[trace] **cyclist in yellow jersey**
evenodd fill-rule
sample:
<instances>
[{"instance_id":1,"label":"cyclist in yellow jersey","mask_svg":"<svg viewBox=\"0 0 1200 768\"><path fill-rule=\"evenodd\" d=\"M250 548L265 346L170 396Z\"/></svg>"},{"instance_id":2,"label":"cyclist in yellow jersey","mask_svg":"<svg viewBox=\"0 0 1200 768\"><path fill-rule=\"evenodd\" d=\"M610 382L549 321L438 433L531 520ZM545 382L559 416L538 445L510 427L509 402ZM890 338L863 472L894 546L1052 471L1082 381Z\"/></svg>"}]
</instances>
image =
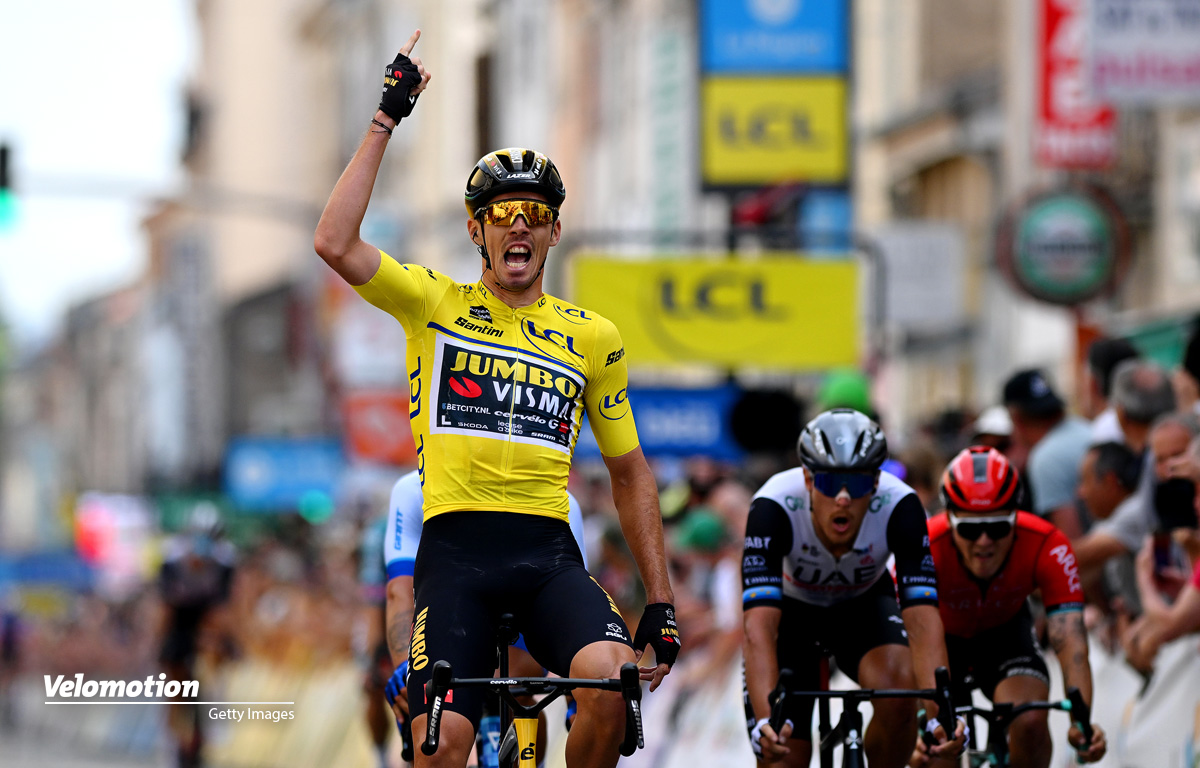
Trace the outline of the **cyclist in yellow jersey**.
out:
<instances>
[{"instance_id":1,"label":"cyclist in yellow jersey","mask_svg":"<svg viewBox=\"0 0 1200 768\"><path fill-rule=\"evenodd\" d=\"M516 148L489 153L477 163L466 184L467 233L482 255L483 274L476 284L460 284L426 267L400 264L360 238L359 229L387 143L398 121L408 116L432 77L412 51L421 33L417 30L386 70L383 97L370 129L334 189L316 230L315 251L367 300L395 317L406 328L412 423L425 499L422 542L414 567L415 611L410 648L409 690L420 691L437 659L450 660L457 676L484 677L492 675L495 620L501 612L513 612L532 656L554 673L574 677L616 677L622 663L642 659L647 646L653 647L656 662L639 667L653 692L672 665L680 647L665 556L655 480L642 453L626 393L627 369L619 334L611 322L590 311L542 293L542 272L550 248L559 242L565 188L554 164L542 153ZM585 411L605 458L622 527L647 588L648 604L632 640L616 605L587 573L567 522L566 478ZM578 713L567 743L568 768L612 768L625 727L624 705L619 693L577 690ZM467 690L455 690L441 721L442 744L434 756L416 755L418 766L465 766L474 741L482 699ZM408 699L416 734L425 728L424 697Z\"/></svg>"}]
</instances>

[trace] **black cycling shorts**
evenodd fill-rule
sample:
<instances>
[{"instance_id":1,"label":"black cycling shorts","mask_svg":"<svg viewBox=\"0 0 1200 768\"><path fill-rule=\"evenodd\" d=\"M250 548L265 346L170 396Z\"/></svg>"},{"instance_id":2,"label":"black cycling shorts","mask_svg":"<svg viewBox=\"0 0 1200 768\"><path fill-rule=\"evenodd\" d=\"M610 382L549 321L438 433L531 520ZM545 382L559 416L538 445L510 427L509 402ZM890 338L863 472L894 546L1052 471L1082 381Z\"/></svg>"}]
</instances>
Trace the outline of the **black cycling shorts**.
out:
<instances>
[{"instance_id":1,"label":"black cycling shorts","mask_svg":"<svg viewBox=\"0 0 1200 768\"><path fill-rule=\"evenodd\" d=\"M777 646L778 668L793 670L793 687L804 690L822 689L821 663L824 656L832 654L839 668L857 683L859 663L868 652L882 645L909 645L891 575L886 572L866 593L831 606L817 606L788 598L783 599ZM793 722L792 739L811 741L812 708L815 700L810 697L789 697L784 706L785 716ZM745 684L743 690L748 734L756 722Z\"/></svg>"},{"instance_id":2,"label":"black cycling shorts","mask_svg":"<svg viewBox=\"0 0 1200 768\"><path fill-rule=\"evenodd\" d=\"M496 667L496 624L501 613L513 613L516 629L523 634L529 652L537 662L559 676L569 676L571 661L579 650L596 641L619 642L632 647L629 631L614 602L584 568L582 556L568 524L559 519L528 514L484 511L447 512L425 521L414 567L415 606L408 684L411 717L425 713L424 686L437 660L450 661L454 677L472 678L491 677ZM454 690L446 708L466 716L478 728L484 694L480 689Z\"/></svg>"},{"instance_id":3,"label":"black cycling shorts","mask_svg":"<svg viewBox=\"0 0 1200 768\"><path fill-rule=\"evenodd\" d=\"M996 686L1000 681L1012 676L1023 675L1034 677L1049 685L1048 669L1037 647L1031 612L1027 603L1013 618L1001 625L968 638L946 634L946 644L953 683L954 701L969 702L971 691L977 688L992 702Z\"/></svg>"}]
</instances>

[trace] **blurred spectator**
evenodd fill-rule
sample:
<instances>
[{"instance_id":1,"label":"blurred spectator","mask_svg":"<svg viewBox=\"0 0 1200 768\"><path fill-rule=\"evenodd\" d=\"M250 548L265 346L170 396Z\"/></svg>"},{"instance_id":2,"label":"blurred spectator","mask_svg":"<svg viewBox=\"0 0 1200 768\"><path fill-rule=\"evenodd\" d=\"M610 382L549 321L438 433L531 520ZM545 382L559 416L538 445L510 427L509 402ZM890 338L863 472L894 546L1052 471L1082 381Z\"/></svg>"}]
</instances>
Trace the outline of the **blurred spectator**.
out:
<instances>
[{"instance_id":1,"label":"blurred spectator","mask_svg":"<svg viewBox=\"0 0 1200 768\"><path fill-rule=\"evenodd\" d=\"M195 680L198 653L204 643L221 650L226 644L228 623L218 610L229 598L234 572L234 551L232 545L221 538L222 528L218 511L213 505L198 505L191 515L184 534L168 542L159 580L159 590L166 609L166 625L159 659L169 680ZM176 742L177 764L182 768L197 768L203 764L204 720L198 706L172 707L170 723Z\"/></svg>"},{"instance_id":2,"label":"blurred spectator","mask_svg":"<svg viewBox=\"0 0 1200 768\"><path fill-rule=\"evenodd\" d=\"M1142 614L1123 636L1123 643L1129 665L1143 672L1150 672L1159 648L1177 638L1200 630L1200 559L1194 560L1195 566L1191 577L1184 580L1174 604L1167 604L1159 590L1170 589L1171 585L1163 582L1171 580L1172 576L1157 568L1154 558L1154 541L1148 538L1138 554L1138 591L1141 595ZM1190 529L1186 536L1193 548L1200 547L1200 533Z\"/></svg>"},{"instance_id":3,"label":"blurred spectator","mask_svg":"<svg viewBox=\"0 0 1200 768\"><path fill-rule=\"evenodd\" d=\"M1186 346L1180 368L1176 370L1173 381L1179 410L1190 411L1200 416L1200 317L1195 324L1195 328Z\"/></svg>"},{"instance_id":4,"label":"blurred spectator","mask_svg":"<svg viewBox=\"0 0 1200 768\"><path fill-rule=\"evenodd\" d=\"M1184 455L1200 428L1194 416L1179 414L1166 414L1156 421L1149 434L1150 453L1143 467L1137 488L1133 494L1117 505L1111 516L1100 522L1075 547L1081 574L1086 576L1088 571L1098 567L1110 558L1125 552L1138 552L1145 538L1157 529L1156 496L1162 495L1158 490L1171 476L1171 468L1179 464L1171 460Z\"/></svg>"},{"instance_id":5,"label":"blurred spectator","mask_svg":"<svg viewBox=\"0 0 1200 768\"><path fill-rule=\"evenodd\" d=\"M672 542L686 573L686 581L675 585L688 598L678 599L677 612L681 630L689 640L691 654L701 650L704 656L702 664L690 664L682 682L686 688L704 684L709 678L713 669L723 669L740 651L742 641L741 582L741 542L735 538L723 515L705 506L690 510L678 527Z\"/></svg>"},{"instance_id":6,"label":"blurred spectator","mask_svg":"<svg viewBox=\"0 0 1200 768\"><path fill-rule=\"evenodd\" d=\"M1081 460L1091 441L1091 429L1087 422L1077 417L1066 415L1064 403L1051 387L1043 372L1035 368L1015 373L1004 385L1003 398L1013 423L1013 435L1015 442L1029 450L1025 473L1032 495L1032 511L1047 519L1073 540L1082 535L1083 527L1076 505L1076 491Z\"/></svg>"},{"instance_id":7,"label":"blurred spectator","mask_svg":"<svg viewBox=\"0 0 1200 768\"><path fill-rule=\"evenodd\" d=\"M1092 440L1097 443L1122 440L1122 433L1115 411L1109 403L1112 389L1113 374L1119 363L1139 357L1137 349L1124 338L1107 338L1095 341L1088 348L1084 373L1084 393L1081 411L1085 417L1092 420Z\"/></svg>"},{"instance_id":8,"label":"blurred spectator","mask_svg":"<svg viewBox=\"0 0 1200 768\"><path fill-rule=\"evenodd\" d=\"M970 426L970 444L975 445L985 445L1006 454L1012 447L1013 424L1007 409L998 405L986 408Z\"/></svg>"},{"instance_id":9,"label":"blurred spectator","mask_svg":"<svg viewBox=\"0 0 1200 768\"><path fill-rule=\"evenodd\" d=\"M706 456L692 456L685 462L685 477L680 481L672 483L660 493L661 515L668 524L679 519L692 508L706 504L713 489L727 477L726 469L713 459Z\"/></svg>"},{"instance_id":10,"label":"blurred spectator","mask_svg":"<svg viewBox=\"0 0 1200 768\"><path fill-rule=\"evenodd\" d=\"M1090 446L1084 456L1081 466L1077 493L1092 520L1107 520L1120 503L1130 496L1137 487L1140 470L1140 458L1121 442L1109 441Z\"/></svg>"},{"instance_id":11,"label":"blurred spectator","mask_svg":"<svg viewBox=\"0 0 1200 768\"><path fill-rule=\"evenodd\" d=\"M1119 505L1131 496L1137 488L1140 469L1140 458L1121 442L1110 441L1091 446L1085 455L1080 470L1078 494L1090 519L1094 521L1108 520ZM1103 571L1094 568L1084 572L1083 585L1090 604L1107 614L1120 607L1136 612L1138 604L1136 589L1133 583L1133 556L1122 549L1104 565ZM1081 547L1086 542L1090 550L1088 557L1108 555L1102 548L1097 550L1094 538L1085 535L1078 543Z\"/></svg>"},{"instance_id":12,"label":"blurred spectator","mask_svg":"<svg viewBox=\"0 0 1200 768\"><path fill-rule=\"evenodd\" d=\"M21 627L19 610L19 599L14 588L0 583L0 731L10 730L15 724L15 704L10 697L10 688L21 667Z\"/></svg>"},{"instance_id":13,"label":"blurred spectator","mask_svg":"<svg viewBox=\"0 0 1200 768\"><path fill-rule=\"evenodd\" d=\"M1117 416L1124 442L1137 454L1145 450L1151 425L1161 416L1175 409L1176 401L1167 372L1155 362L1138 360L1127 360L1117 366L1114 372L1111 401Z\"/></svg>"},{"instance_id":14,"label":"blurred spectator","mask_svg":"<svg viewBox=\"0 0 1200 768\"><path fill-rule=\"evenodd\" d=\"M599 556L595 561L589 559L589 567L598 582L616 603L623 616L637 617L645 604L645 592L634 561L617 519L597 519L598 524L603 526Z\"/></svg>"},{"instance_id":15,"label":"blurred spectator","mask_svg":"<svg viewBox=\"0 0 1200 768\"><path fill-rule=\"evenodd\" d=\"M907 445L897 456L905 471L904 480L916 493L927 513L932 514L940 508L938 496L938 484L942 470L947 462L937 451L931 438L925 435L920 435Z\"/></svg>"}]
</instances>

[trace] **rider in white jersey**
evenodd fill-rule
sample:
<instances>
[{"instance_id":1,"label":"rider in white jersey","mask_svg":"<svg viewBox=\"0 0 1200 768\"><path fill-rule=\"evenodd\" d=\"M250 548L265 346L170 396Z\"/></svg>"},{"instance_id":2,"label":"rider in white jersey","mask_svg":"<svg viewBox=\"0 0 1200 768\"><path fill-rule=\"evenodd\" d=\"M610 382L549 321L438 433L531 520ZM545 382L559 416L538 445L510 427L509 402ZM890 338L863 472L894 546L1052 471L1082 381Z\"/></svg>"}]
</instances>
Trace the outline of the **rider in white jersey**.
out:
<instances>
[{"instance_id":1,"label":"rider in white jersey","mask_svg":"<svg viewBox=\"0 0 1200 768\"><path fill-rule=\"evenodd\" d=\"M818 536L813 522L803 468L796 468L776 474L756 493L755 498L773 501L787 511L792 545L782 563L782 596L814 605L829 606L866 593L887 572L894 540L904 558L903 567L898 556L897 574L901 582L901 602L906 605L925 600L936 605L936 577L920 565L928 550L919 544L925 535L923 529L917 536L905 536L907 527L916 522L922 530L925 523L923 509L919 517L906 509L904 514L893 516L893 512L902 500L914 501L916 497L912 488L887 471L879 471L878 486L872 496L857 536L848 552L839 557L833 555ZM759 593L752 583L744 596L746 603L756 603ZM754 549L748 541L747 549Z\"/></svg>"},{"instance_id":2,"label":"rider in white jersey","mask_svg":"<svg viewBox=\"0 0 1200 768\"><path fill-rule=\"evenodd\" d=\"M777 734L769 723L769 696L783 667L794 671L796 690L815 690L822 684L820 672L823 655L834 655L839 669L866 689L934 688L934 668L948 664L937 600L937 583L923 507L912 488L880 468L888 454L884 433L867 416L850 409L836 409L820 414L805 427L798 446L803 467L775 474L754 496L747 521L743 563L744 658L747 729L760 765L808 766L811 756L811 698L788 698L786 723ZM863 742L871 768L901 768L909 757L917 723L914 699L873 700L874 713ZM962 750L965 725L961 721L951 741L938 727L934 734L941 742L929 750L937 757L953 757ZM894 554L899 592L886 565ZM936 712L934 702L926 702L927 711Z\"/></svg>"}]
</instances>

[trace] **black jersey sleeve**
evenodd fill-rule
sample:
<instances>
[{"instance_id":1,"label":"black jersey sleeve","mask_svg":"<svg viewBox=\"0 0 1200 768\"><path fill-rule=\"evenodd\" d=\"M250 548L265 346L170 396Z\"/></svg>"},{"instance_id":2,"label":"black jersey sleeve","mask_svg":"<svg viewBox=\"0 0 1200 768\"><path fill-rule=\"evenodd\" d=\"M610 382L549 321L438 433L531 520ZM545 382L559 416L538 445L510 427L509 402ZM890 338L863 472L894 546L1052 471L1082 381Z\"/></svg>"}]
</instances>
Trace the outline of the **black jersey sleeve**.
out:
<instances>
[{"instance_id":1,"label":"black jersey sleeve","mask_svg":"<svg viewBox=\"0 0 1200 768\"><path fill-rule=\"evenodd\" d=\"M887 526L887 537L889 549L894 554L898 597L901 609L920 604L938 606L937 574L929 546L929 538L925 510L915 493L906 496L897 503L892 512Z\"/></svg>"},{"instance_id":2,"label":"black jersey sleeve","mask_svg":"<svg viewBox=\"0 0 1200 768\"><path fill-rule=\"evenodd\" d=\"M760 606L779 607L782 601L782 570L784 557L792 548L792 527L789 517L781 505L769 498L759 497L752 501L746 527L742 566L743 594L743 609Z\"/></svg>"}]
</instances>

